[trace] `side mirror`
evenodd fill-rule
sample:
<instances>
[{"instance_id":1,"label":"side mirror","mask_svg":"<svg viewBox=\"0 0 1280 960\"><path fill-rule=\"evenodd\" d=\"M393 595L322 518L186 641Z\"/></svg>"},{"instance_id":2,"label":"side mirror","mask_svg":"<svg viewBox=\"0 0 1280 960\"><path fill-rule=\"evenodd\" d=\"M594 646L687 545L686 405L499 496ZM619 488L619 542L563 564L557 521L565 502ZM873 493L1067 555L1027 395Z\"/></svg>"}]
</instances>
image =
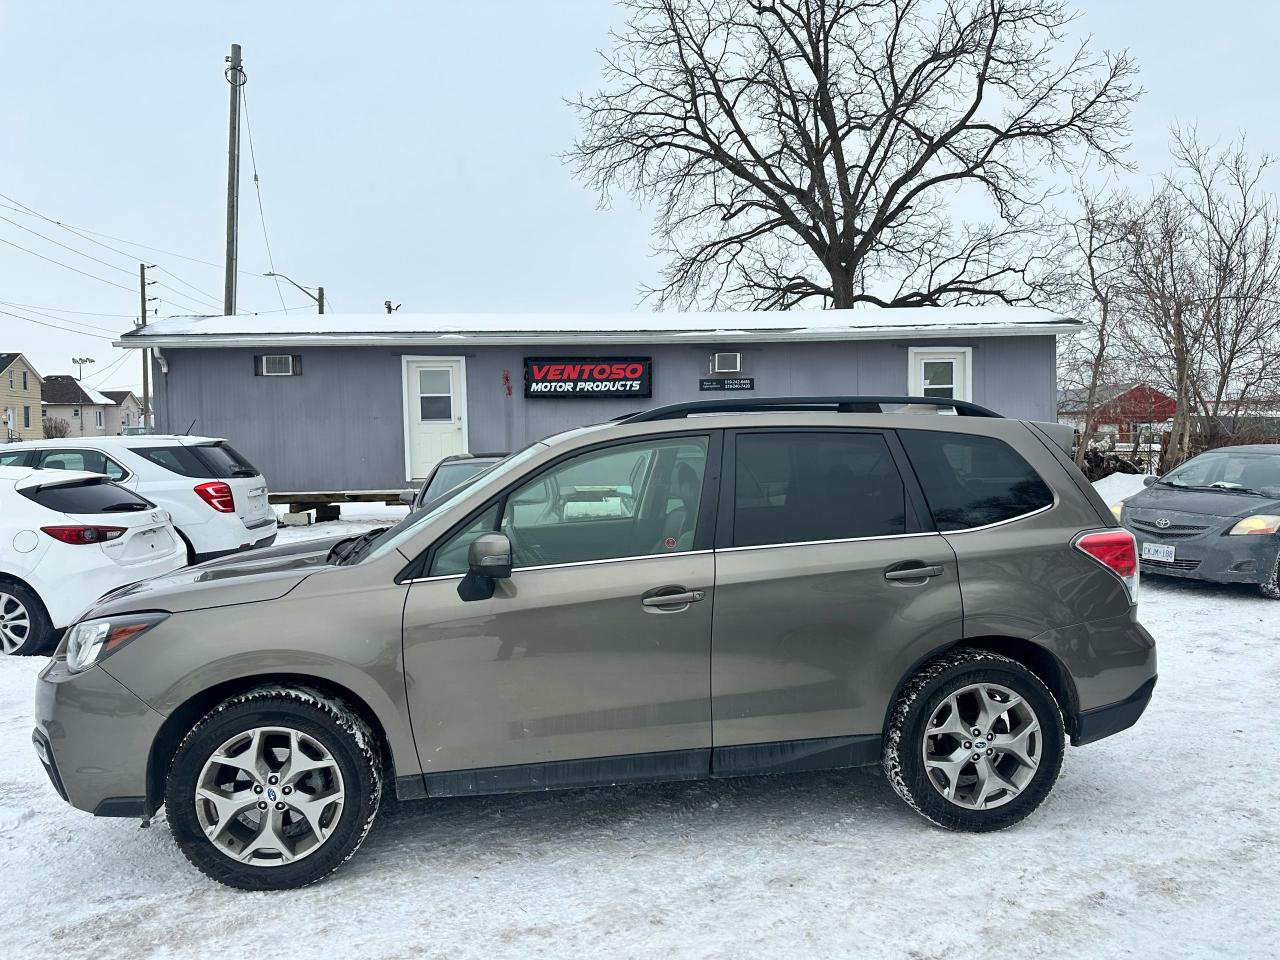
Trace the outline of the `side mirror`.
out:
<instances>
[{"instance_id":1,"label":"side mirror","mask_svg":"<svg viewBox=\"0 0 1280 960\"><path fill-rule=\"evenodd\" d=\"M460 582L457 589L459 597L465 602L490 599L494 594L497 580L509 578L512 573L511 541L504 535L495 533L480 536L469 545L468 552L469 571Z\"/></svg>"},{"instance_id":2,"label":"side mirror","mask_svg":"<svg viewBox=\"0 0 1280 960\"><path fill-rule=\"evenodd\" d=\"M413 490L404 490L399 495L399 502L403 505L412 506L417 492Z\"/></svg>"},{"instance_id":3,"label":"side mirror","mask_svg":"<svg viewBox=\"0 0 1280 960\"><path fill-rule=\"evenodd\" d=\"M509 540L505 535L498 533L480 535L468 547L468 562L470 575L492 580L509 578L512 574L512 548Z\"/></svg>"},{"instance_id":4,"label":"side mirror","mask_svg":"<svg viewBox=\"0 0 1280 960\"><path fill-rule=\"evenodd\" d=\"M1149 487L1153 485L1158 482L1158 477L1149 475L1143 478L1143 487Z\"/></svg>"}]
</instances>

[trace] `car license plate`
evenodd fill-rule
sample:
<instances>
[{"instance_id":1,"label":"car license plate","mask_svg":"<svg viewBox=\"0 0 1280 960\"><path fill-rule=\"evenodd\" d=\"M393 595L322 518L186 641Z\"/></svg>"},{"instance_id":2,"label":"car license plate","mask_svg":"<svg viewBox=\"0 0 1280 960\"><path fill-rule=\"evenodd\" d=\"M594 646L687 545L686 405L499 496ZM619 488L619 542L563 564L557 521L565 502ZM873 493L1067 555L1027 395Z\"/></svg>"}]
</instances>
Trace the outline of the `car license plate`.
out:
<instances>
[{"instance_id":1,"label":"car license plate","mask_svg":"<svg viewBox=\"0 0 1280 960\"><path fill-rule=\"evenodd\" d=\"M1166 562L1173 562L1175 559L1175 547L1171 545L1165 545L1149 543L1143 543L1141 549L1141 558L1147 560L1152 560Z\"/></svg>"}]
</instances>

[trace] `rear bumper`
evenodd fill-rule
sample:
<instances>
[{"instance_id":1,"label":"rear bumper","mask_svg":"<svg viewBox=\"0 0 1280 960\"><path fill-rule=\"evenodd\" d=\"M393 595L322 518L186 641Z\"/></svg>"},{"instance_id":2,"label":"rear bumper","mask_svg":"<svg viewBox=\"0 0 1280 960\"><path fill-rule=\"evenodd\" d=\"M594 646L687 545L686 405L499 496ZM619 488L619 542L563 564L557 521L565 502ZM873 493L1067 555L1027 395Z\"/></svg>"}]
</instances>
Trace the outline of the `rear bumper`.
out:
<instances>
[{"instance_id":1,"label":"rear bumper","mask_svg":"<svg viewBox=\"0 0 1280 960\"><path fill-rule=\"evenodd\" d=\"M1074 747L1091 743L1132 727L1142 715L1151 700L1157 679L1154 675L1129 696L1118 702L1090 710L1080 711L1071 740Z\"/></svg>"},{"instance_id":2,"label":"rear bumper","mask_svg":"<svg viewBox=\"0 0 1280 960\"><path fill-rule=\"evenodd\" d=\"M227 549L196 553L194 563L198 564L249 550L255 550L273 545L277 537L277 532L273 524L268 535L246 545L242 545ZM260 532L251 530L250 535Z\"/></svg>"}]
</instances>

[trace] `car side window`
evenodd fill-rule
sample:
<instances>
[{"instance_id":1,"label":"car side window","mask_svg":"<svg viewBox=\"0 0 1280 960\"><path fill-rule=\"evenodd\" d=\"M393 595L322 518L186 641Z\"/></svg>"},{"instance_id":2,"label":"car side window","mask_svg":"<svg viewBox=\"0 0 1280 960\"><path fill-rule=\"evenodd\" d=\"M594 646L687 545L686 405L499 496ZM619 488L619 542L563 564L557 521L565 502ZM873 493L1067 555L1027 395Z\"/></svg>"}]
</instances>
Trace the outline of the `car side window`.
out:
<instances>
[{"instance_id":1,"label":"car side window","mask_svg":"<svg viewBox=\"0 0 1280 960\"><path fill-rule=\"evenodd\" d=\"M43 454L40 463L41 468L82 471L104 474L114 481L122 480L127 474L124 469L100 451L83 449L68 449L66 450L51 450Z\"/></svg>"},{"instance_id":2,"label":"car side window","mask_svg":"<svg viewBox=\"0 0 1280 960\"><path fill-rule=\"evenodd\" d=\"M734 546L748 546L898 535L906 533L906 495L904 485L885 438L880 434L832 431L740 433L735 439Z\"/></svg>"},{"instance_id":3,"label":"car side window","mask_svg":"<svg viewBox=\"0 0 1280 960\"><path fill-rule=\"evenodd\" d=\"M938 530L952 531L987 525L1015 518L1051 505L1054 499L1052 491L1026 460L1004 441L991 437L922 430L902 430L900 437L919 480Z\"/></svg>"},{"instance_id":4,"label":"car side window","mask_svg":"<svg viewBox=\"0 0 1280 960\"><path fill-rule=\"evenodd\" d=\"M494 532L497 522L499 505L495 504L485 511L474 521L448 539L436 549L427 576L442 576L468 573L468 551L471 543L481 535Z\"/></svg>"},{"instance_id":5,"label":"car side window","mask_svg":"<svg viewBox=\"0 0 1280 960\"><path fill-rule=\"evenodd\" d=\"M512 492L506 499L500 529L511 541L515 568L674 553L692 549L697 525L709 439L700 436L644 440L581 454L555 466Z\"/></svg>"},{"instance_id":6,"label":"car side window","mask_svg":"<svg viewBox=\"0 0 1280 960\"><path fill-rule=\"evenodd\" d=\"M19 452L0 453L0 466L23 466L27 464L28 451L17 451Z\"/></svg>"}]
</instances>

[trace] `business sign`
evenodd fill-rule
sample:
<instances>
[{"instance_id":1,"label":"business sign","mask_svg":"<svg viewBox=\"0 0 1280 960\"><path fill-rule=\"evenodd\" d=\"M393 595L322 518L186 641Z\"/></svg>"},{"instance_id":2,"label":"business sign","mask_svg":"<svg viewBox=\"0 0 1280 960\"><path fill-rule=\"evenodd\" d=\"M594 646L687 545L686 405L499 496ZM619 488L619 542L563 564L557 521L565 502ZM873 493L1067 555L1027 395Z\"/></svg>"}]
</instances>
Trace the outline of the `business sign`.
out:
<instances>
[{"instance_id":1,"label":"business sign","mask_svg":"<svg viewBox=\"0 0 1280 960\"><path fill-rule=\"evenodd\" d=\"M700 378L699 383L699 391L751 391L755 389L754 378L742 377L718 377L716 378Z\"/></svg>"},{"instance_id":2,"label":"business sign","mask_svg":"<svg viewBox=\"0 0 1280 960\"><path fill-rule=\"evenodd\" d=\"M539 357L524 359L525 398L581 397L594 398L620 397L629 398L648 398L652 396L652 359L648 357L638 358L560 358Z\"/></svg>"}]
</instances>

